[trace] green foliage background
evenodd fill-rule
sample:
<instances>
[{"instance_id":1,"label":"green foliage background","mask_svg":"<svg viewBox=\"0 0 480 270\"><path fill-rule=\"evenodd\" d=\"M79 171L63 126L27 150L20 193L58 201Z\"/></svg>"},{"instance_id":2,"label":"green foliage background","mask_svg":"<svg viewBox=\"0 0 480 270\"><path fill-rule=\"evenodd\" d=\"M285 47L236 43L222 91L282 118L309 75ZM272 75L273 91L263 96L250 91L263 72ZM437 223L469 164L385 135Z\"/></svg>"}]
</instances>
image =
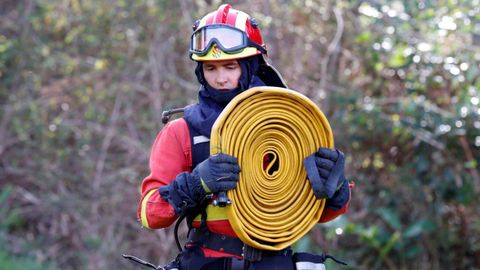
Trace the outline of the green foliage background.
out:
<instances>
[{"instance_id":1,"label":"green foliage background","mask_svg":"<svg viewBox=\"0 0 480 270\"><path fill-rule=\"evenodd\" d=\"M296 245L295 249L325 251L347 261L350 269L480 269L480 218L478 205L480 192L480 0L411 1L311 0L239 0L229 2L259 20L272 63L281 71L290 87L307 95L325 112L334 130L336 146L348 154L348 174L355 185L349 213L328 224L318 226ZM171 229L151 231L141 228L136 216L140 182L147 173L150 147L161 126L161 111L195 102L197 86L187 51L193 21L219 6L220 1L119 0L3 0L0 4L0 261L1 269L135 269L134 265L123 261L121 254L130 253L160 265L174 257L174 243ZM338 265L329 264L329 269L340 269Z\"/></svg>"}]
</instances>

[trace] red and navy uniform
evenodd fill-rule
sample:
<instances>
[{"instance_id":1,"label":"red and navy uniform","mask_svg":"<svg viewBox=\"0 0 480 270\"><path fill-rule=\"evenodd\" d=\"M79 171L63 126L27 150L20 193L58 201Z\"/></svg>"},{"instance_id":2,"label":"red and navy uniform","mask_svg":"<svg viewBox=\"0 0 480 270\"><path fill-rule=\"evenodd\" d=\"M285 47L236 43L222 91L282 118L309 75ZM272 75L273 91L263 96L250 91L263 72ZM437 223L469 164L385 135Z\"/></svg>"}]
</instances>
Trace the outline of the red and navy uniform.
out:
<instances>
[{"instance_id":1,"label":"red and navy uniform","mask_svg":"<svg viewBox=\"0 0 480 270\"><path fill-rule=\"evenodd\" d=\"M158 189L163 186L167 185L176 178L177 175L183 172L192 172L193 164L192 144L202 144L204 148L204 153L198 153L204 156L197 159L195 163L199 163L208 157L209 141L207 137L200 134L196 136L190 136L191 131L184 117L168 123L158 135L152 148L150 159L150 175L143 180L142 187L142 196L138 210L138 215L144 227L153 229L169 227L178 217L173 206L171 205L160 196ZM231 226L226 216L225 208L209 206L207 208L207 226L209 230L215 233L236 237L236 235ZM334 208L328 202L319 222L327 222L346 212L349 203L345 203L340 207L336 204ZM208 249L204 249L204 255L208 257L221 257L226 255L225 253ZM194 227L199 227L199 216L193 224Z\"/></svg>"},{"instance_id":2,"label":"red and navy uniform","mask_svg":"<svg viewBox=\"0 0 480 270\"><path fill-rule=\"evenodd\" d=\"M150 174L143 180L141 189L142 195L138 209L138 216L144 227L155 229L168 227L189 210L196 210L203 198L196 198L201 192L190 192L201 188L193 184L191 173L195 166L209 157L209 141L211 129L215 121L228 102L237 94L251 87L265 85L264 80L270 85L282 87L283 81L272 68L262 61L263 58L251 57L238 60L242 70L239 87L225 94L213 89L205 82L201 70L202 63L198 62L196 73L201 86L199 93L199 103L185 107L184 117L173 121L165 125L158 135L152 147L150 158ZM215 249L206 247L192 246L187 246L187 251L182 254L185 264L181 263L184 269L198 269L198 264L208 265L206 269L231 269L218 267L222 262L227 260L214 258L235 258L242 259L240 253L227 252L221 248ZM206 229L213 235L220 235L229 238L238 239L227 218L225 208L208 205L206 209L205 222L201 222L202 215L198 214L193 220L192 227L197 228ZM350 198L350 188L346 179L345 183L332 199L328 199L319 222L327 222L346 212ZM258 269L271 269L268 264L277 259L278 265L283 265L285 257L272 255L269 259L262 260L259 264L266 264L264 268L259 265ZM257 74L263 74L262 79L258 78ZM192 263L187 266L189 260Z\"/></svg>"}]
</instances>

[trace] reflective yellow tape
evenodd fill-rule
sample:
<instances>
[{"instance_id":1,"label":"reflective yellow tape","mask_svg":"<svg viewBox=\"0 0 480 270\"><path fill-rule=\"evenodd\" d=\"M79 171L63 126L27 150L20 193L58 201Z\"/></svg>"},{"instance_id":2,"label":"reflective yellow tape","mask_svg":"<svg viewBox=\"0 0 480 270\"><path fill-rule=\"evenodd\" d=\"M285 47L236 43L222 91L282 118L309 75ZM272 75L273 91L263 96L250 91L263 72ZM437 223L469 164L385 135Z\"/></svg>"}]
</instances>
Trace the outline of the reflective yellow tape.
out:
<instances>
[{"instance_id":1,"label":"reflective yellow tape","mask_svg":"<svg viewBox=\"0 0 480 270\"><path fill-rule=\"evenodd\" d=\"M147 217L146 211L147 203L150 197L153 193L157 191L157 189L153 189L149 191L143 199L141 209L141 222L143 226L150 229L148 222Z\"/></svg>"},{"instance_id":2,"label":"reflective yellow tape","mask_svg":"<svg viewBox=\"0 0 480 270\"><path fill-rule=\"evenodd\" d=\"M192 59L196 61L219 61L243 58L254 55L261 53L256 48L252 47L247 47L237 52L231 54L223 52L220 48L215 45L213 45L206 54L201 56L196 54L192 54Z\"/></svg>"},{"instance_id":3,"label":"reflective yellow tape","mask_svg":"<svg viewBox=\"0 0 480 270\"><path fill-rule=\"evenodd\" d=\"M319 220L325 204L325 199L318 200L313 193L303 163L304 158L316 151L321 147L334 147L333 134L327 119L316 105L304 95L289 89L273 87L254 87L240 94L229 103L216 121L212 129L210 147L210 155L222 152L237 157L241 170L237 188L227 193L233 204L226 207L226 213L234 231L243 242L255 248L266 250L281 250L290 246L311 230ZM264 159L266 155L271 160L264 170Z\"/></svg>"},{"instance_id":4,"label":"reflective yellow tape","mask_svg":"<svg viewBox=\"0 0 480 270\"><path fill-rule=\"evenodd\" d=\"M226 209L223 207L221 207L215 206L211 204L207 206L206 210L207 216L207 220L210 221L227 220L228 218L226 213ZM201 216L200 214L193 220L197 221L201 221Z\"/></svg>"}]
</instances>

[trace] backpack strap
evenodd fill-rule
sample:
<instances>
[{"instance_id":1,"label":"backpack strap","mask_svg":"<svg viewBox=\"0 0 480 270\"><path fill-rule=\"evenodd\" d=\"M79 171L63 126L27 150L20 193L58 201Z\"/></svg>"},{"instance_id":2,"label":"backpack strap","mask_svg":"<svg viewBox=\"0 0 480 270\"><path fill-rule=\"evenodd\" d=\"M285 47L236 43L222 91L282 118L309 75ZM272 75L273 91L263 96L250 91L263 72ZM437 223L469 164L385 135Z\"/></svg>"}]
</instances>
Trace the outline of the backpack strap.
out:
<instances>
[{"instance_id":1,"label":"backpack strap","mask_svg":"<svg viewBox=\"0 0 480 270\"><path fill-rule=\"evenodd\" d=\"M189 129L190 138L191 142L192 160L192 169L209 157L210 153L210 138L207 137L203 135L194 128L193 125L188 122L186 118L184 118L186 122Z\"/></svg>"},{"instance_id":2,"label":"backpack strap","mask_svg":"<svg viewBox=\"0 0 480 270\"><path fill-rule=\"evenodd\" d=\"M201 214L201 220L200 229L205 232L209 230L208 229L206 223L206 218L207 216L206 211L206 207L210 204L212 197L211 193L210 195L205 196L202 200L195 208L183 211L181 212L183 213L177 220L175 224L174 231L174 235L176 244L179 251L182 252L183 250L178 237L178 229L180 225L185 218L187 219L187 223L189 230L186 237L189 237L192 226L193 219L199 214Z\"/></svg>"},{"instance_id":3,"label":"backpack strap","mask_svg":"<svg viewBox=\"0 0 480 270\"><path fill-rule=\"evenodd\" d=\"M184 214L181 215L176 222L174 230L176 244L180 252L182 251L182 247L178 238L178 229L183 220L186 219L189 230L188 235L189 236L192 229L192 225L194 218L201 214L201 221L199 230L203 232L209 232L206 223L207 215L206 210L207 206L211 203L212 195L210 194L205 197L196 207L187 211L183 211ZM192 169L207 158L208 158L210 150L210 139L197 132L187 120L188 119L184 118L189 130L190 137L191 143Z\"/></svg>"}]
</instances>

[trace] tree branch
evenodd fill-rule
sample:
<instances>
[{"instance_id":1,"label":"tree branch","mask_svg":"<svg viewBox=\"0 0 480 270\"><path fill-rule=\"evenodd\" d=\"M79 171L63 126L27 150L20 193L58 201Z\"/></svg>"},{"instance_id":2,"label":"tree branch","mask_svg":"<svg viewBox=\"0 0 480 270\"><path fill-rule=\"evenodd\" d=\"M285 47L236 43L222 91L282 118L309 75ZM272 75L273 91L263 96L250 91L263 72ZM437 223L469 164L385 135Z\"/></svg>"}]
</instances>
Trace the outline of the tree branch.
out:
<instances>
[{"instance_id":1,"label":"tree branch","mask_svg":"<svg viewBox=\"0 0 480 270\"><path fill-rule=\"evenodd\" d=\"M338 51L338 49L341 39L343 35L344 27L344 23L341 9L335 7L333 10L337 23L337 29L334 37L328 47L326 54L321 63L321 71L320 88L314 98L313 102L319 103L323 98L322 96L326 93L326 86L328 75L328 67L330 58L334 52Z\"/></svg>"}]
</instances>

